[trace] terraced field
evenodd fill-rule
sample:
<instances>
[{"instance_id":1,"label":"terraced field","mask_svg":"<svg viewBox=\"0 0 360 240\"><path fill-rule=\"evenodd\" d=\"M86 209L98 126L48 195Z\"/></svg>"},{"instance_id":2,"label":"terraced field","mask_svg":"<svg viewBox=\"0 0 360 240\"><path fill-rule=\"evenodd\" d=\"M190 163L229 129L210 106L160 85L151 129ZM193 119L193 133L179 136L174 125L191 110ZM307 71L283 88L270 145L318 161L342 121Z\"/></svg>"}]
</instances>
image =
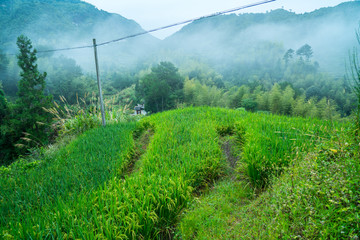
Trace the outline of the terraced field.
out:
<instances>
[{"instance_id":1,"label":"terraced field","mask_svg":"<svg viewBox=\"0 0 360 240\"><path fill-rule=\"evenodd\" d=\"M157 114L147 117L136 123L114 125L95 129L87 132L67 146L51 154L40 155L38 161L30 163L24 161L0 170L0 237L7 239L160 239L182 238L180 231L175 234L181 215L195 199L211 188L216 181L227 178L230 173L241 182L253 189L266 189L270 184L271 179L283 172L287 166L302 153L314 150L319 144L348 129L349 125L334 122L248 113L242 111L203 107L181 109ZM229 156L224 151L224 139L231 139L231 145L238 160L228 162ZM183 234L185 239L197 236Z\"/></svg>"}]
</instances>

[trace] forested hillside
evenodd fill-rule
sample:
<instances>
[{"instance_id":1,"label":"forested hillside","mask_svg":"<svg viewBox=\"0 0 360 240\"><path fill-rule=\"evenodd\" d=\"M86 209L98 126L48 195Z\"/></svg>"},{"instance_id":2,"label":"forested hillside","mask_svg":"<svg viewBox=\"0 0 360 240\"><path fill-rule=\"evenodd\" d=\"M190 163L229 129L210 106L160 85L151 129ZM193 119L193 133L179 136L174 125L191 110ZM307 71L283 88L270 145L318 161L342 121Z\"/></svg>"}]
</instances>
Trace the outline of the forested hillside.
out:
<instances>
[{"instance_id":1,"label":"forested hillside","mask_svg":"<svg viewBox=\"0 0 360 240\"><path fill-rule=\"evenodd\" d=\"M7 0L1 1L0 8L0 21L2 28L0 32L0 48L3 52L12 53L16 52L16 38L22 34L30 38L38 51L45 50L92 45L92 39L96 38L98 43L145 31L135 21L127 19L119 15L106 12L98 9L94 6L85 2L78 0L68 0L64 1L58 0L25 1L21 0ZM146 49L151 49L158 40L150 35L145 35L138 38L119 43L110 49L103 49L103 53L108 56L111 52L111 57L107 56L102 57L109 62L115 59L126 59L127 63L123 61L120 65L129 67L130 63L134 61L138 61L142 54L137 54L140 46ZM88 69L87 65L93 65L91 51L78 51L64 53L66 56L71 57L82 63L82 66Z\"/></svg>"},{"instance_id":2,"label":"forested hillside","mask_svg":"<svg viewBox=\"0 0 360 240\"><path fill-rule=\"evenodd\" d=\"M280 9L264 13L256 13L234 14L199 20L187 26L164 41L170 49L177 49L178 54L194 57L205 60L214 68L223 74L227 73L232 70L231 77L247 74L247 77L258 72L265 72L269 69L275 69L284 52L291 48L295 50L308 43L314 50L313 59L319 63L322 72L327 72L340 76L344 74L344 63L348 56L347 52L356 44L354 33L360 21L360 1L354 1L341 4L335 7L323 8L309 13L299 14Z\"/></svg>"}]
</instances>

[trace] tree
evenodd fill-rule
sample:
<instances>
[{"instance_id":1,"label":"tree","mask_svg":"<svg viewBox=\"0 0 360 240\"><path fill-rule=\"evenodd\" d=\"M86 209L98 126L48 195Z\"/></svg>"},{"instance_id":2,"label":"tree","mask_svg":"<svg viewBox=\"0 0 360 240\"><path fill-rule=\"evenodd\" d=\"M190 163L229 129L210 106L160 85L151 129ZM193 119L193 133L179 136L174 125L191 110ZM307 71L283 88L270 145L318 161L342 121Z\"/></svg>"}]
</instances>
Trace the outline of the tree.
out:
<instances>
[{"instance_id":1,"label":"tree","mask_svg":"<svg viewBox=\"0 0 360 240\"><path fill-rule=\"evenodd\" d=\"M273 114L277 114L281 113L282 108L282 104L281 101L282 95L280 86L276 83L273 87L270 92L270 109Z\"/></svg>"},{"instance_id":2,"label":"tree","mask_svg":"<svg viewBox=\"0 0 360 240\"><path fill-rule=\"evenodd\" d=\"M0 82L4 82L7 78L7 66L9 62L5 55L1 53L1 50L0 53Z\"/></svg>"},{"instance_id":3,"label":"tree","mask_svg":"<svg viewBox=\"0 0 360 240\"><path fill-rule=\"evenodd\" d=\"M286 64L287 66L289 62L292 58L293 60L293 58L295 51L292 49L288 49L283 58Z\"/></svg>"},{"instance_id":4,"label":"tree","mask_svg":"<svg viewBox=\"0 0 360 240\"><path fill-rule=\"evenodd\" d=\"M78 101L76 95L83 97L86 86L85 84L78 84L79 78L83 76L80 66L76 65L75 60L61 56L57 58L47 58L42 61L46 61L50 65L51 71L48 71L47 80L47 86L50 91L56 100L60 99L60 96L64 96L69 104L74 104Z\"/></svg>"},{"instance_id":5,"label":"tree","mask_svg":"<svg viewBox=\"0 0 360 240\"><path fill-rule=\"evenodd\" d=\"M187 78L184 83L184 99L185 103L190 105L194 104L196 96L196 85L195 80L190 80Z\"/></svg>"},{"instance_id":6,"label":"tree","mask_svg":"<svg viewBox=\"0 0 360 240\"><path fill-rule=\"evenodd\" d=\"M8 113L8 107L7 100L6 100L4 92L3 93L1 82L0 84L0 126L2 126L4 122L4 120Z\"/></svg>"},{"instance_id":7,"label":"tree","mask_svg":"<svg viewBox=\"0 0 360 240\"><path fill-rule=\"evenodd\" d=\"M320 90L319 87L318 87L314 85L312 86L307 89L305 95L306 93L306 99L309 99L313 97L318 97L318 99L322 98L322 95Z\"/></svg>"},{"instance_id":8,"label":"tree","mask_svg":"<svg viewBox=\"0 0 360 240\"><path fill-rule=\"evenodd\" d=\"M140 91L143 98L145 102L145 109L148 111L153 113L171 109L175 107L177 102L183 100L183 89L184 81L178 72L178 70L172 63L168 62L162 62L155 67L153 67L151 73L146 75L140 80L139 86L136 90Z\"/></svg>"},{"instance_id":9,"label":"tree","mask_svg":"<svg viewBox=\"0 0 360 240\"><path fill-rule=\"evenodd\" d=\"M246 111L249 111L254 112L256 110L257 106L257 102L251 98L246 98L241 101L241 106L245 108Z\"/></svg>"},{"instance_id":10,"label":"tree","mask_svg":"<svg viewBox=\"0 0 360 240\"><path fill-rule=\"evenodd\" d=\"M324 97L317 103L317 107L319 110L320 117L323 119L332 120L338 119L339 117L339 115L336 110L336 105L333 100L327 99Z\"/></svg>"},{"instance_id":11,"label":"tree","mask_svg":"<svg viewBox=\"0 0 360 240\"><path fill-rule=\"evenodd\" d=\"M293 105L292 112L293 116L306 117L307 113L307 108L305 98L307 98L303 95L301 96L300 96L295 100Z\"/></svg>"},{"instance_id":12,"label":"tree","mask_svg":"<svg viewBox=\"0 0 360 240\"><path fill-rule=\"evenodd\" d=\"M307 44L305 44L296 51L296 54L302 58L303 56L305 57L308 62L309 60L313 55L313 52L311 46Z\"/></svg>"},{"instance_id":13,"label":"tree","mask_svg":"<svg viewBox=\"0 0 360 240\"><path fill-rule=\"evenodd\" d=\"M263 111L269 111L270 109L269 104L270 106L270 94L269 92L265 92L257 95L256 98L257 106L258 110Z\"/></svg>"},{"instance_id":14,"label":"tree","mask_svg":"<svg viewBox=\"0 0 360 240\"><path fill-rule=\"evenodd\" d=\"M244 85L240 87L233 96L231 96L229 107L235 109L241 107L241 102L244 96L245 95L250 93L250 88L247 86Z\"/></svg>"},{"instance_id":15,"label":"tree","mask_svg":"<svg viewBox=\"0 0 360 240\"><path fill-rule=\"evenodd\" d=\"M21 69L20 76L21 78L18 87L18 98L16 103L13 122L17 133L21 134L25 131L28 135L27 139L32 139L28 143L28 147L34 147L40 143L44 144L48 141L49 126L52 116L43 109L48 109L52 107L52 96L45 96L44 94L46 73L41 74L38 70L36 53L36 49L32 50L32 45L30 39L22 35L17 40L17 45L20 52L17 56L18 64ZM23 141L18 140L18 144ZM21 138L21 135L17 137Z\"/></svg>"},{"instance_id":16,"label":"tree","mask_svg":"<svg viewBox=\"0 0 360 240\"><path fill-rule=\"evenodd\" d=\"M283 92L283 94L281 98L282 112L283 114L287 115L291 115L292 108L294 101L295 92L290 85L288 85Z\"/></svg>"},{"instance_id":17,"label":"tree","mask_svg":"<svg viewBox=\"0 0 360 240\"><path fill-rule=\"evenodd\" d=\"M8 121L8 117L10 112L7 100L6 100L4 92L3 92L1 84L0 85L0 166L5 165L11 162L11 158L14 148L10 142L9 134Z\"/></svg>"}]
</instances>

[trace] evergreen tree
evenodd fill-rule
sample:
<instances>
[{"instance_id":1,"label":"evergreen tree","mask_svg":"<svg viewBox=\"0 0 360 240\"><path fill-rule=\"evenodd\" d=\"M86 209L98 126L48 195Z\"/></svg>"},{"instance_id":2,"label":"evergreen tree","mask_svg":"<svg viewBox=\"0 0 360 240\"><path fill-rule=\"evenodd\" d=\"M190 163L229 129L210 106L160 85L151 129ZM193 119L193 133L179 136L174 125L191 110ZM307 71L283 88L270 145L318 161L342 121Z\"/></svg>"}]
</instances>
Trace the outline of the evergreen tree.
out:
<instances>
[{"instance_id":1,"label":"evergreen tree","mask_svg":"<svg viewBox=\"0 0 360 240\"><path fill-rule=\"evenodd\" d=\"M7 101L5 97L5 95L3 91L1 83L0 84L0 126L3 125L6 115L7 117L8 111L8 106Z\"/></svg>"},{"instance_id":2,"label":"evergreen tree","mask_svg":"<svg viewBox=\"0 0 360 240\"><path fill-rule=\"evenodd\" d=\"M18 60L18 64L21 69L20 76L21 78L18 87L18 97L15 108L15 115L13 121L16 132L19 134L26 132L32 141L29 141L28 147L32 147L40 143L46 143L48 138L49 130L49 124L51 121L51 115L43 109L52 107L52 97L44 95L46 73L41 74L38 70L36 53L36 49L32 50L32 45L30 39L22 35L17 40L17 45L20 52L17 56ZM20 140L16 143L20 143Z\"/></svg>"},{"instance_id":3,"label":"evergreen tree","mask_svg":"<svg viewBox=\"0 0 360 240\"><path fill-rule=\"evenodd\" d=\"M0 82L0 166L9 164L15 152L14 150L14 146L12 145L12 141L11 130L9 126L9 122L10 108L5 96L1 83Z\"/></svg>"},{"instance_id":4,"label":"evergreen tree","mask_svg":"<svg viewBox=\"0 0 360 240\"><path fill-rule=\"evenodd\" d=\"M7 66L9 62L5 55L0 51L0 83L5 81L7 78Z\"/></svg>"},{"instance_id":5,"label":"evergreen tree","mask_svg":"<svg viewBox=\"0 0 360 240\"><path fill-rule=\"evenodd\" d=\"M304 56L308 62L313 55L313 51L310 45L306 44L304 45L297 50L296 53L301 59Z\"/></svg>"},{"instance_id":6,"label":"evergreen tree","mask_svg":"<svg viewBox=\"0 0 360 240\"><path fill-rule=\"evenodd\" d=\"M295 52L294 50L290 48L285 54L283 58L285 62L286 66L287 66L291 59L293 59L294 54Z\"/></svg>"}]
</instances>

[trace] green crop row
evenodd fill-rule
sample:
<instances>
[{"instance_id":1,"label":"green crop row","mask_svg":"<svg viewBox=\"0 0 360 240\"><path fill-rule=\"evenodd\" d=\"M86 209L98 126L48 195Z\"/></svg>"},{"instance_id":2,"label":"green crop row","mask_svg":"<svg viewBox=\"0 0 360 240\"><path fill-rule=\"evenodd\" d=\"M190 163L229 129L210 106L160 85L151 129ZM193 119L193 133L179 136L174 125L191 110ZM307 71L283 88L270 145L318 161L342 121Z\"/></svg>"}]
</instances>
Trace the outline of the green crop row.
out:
<instances>
[{"instance_id":1,"label":"green crop row","mask_svg":"<svg viewBox=\"0 0 360 240\"><path fill-rule=\"evenodd\" d=\"M359 175L360 171L359 138L356 142L350 131L346 131L339 132L329 141L325 141L309 152L300 153L280 177L272 179L271 186L260 194L249 186L246 181L235 181L229 177L217 182L212 190L191 204L179 223L177 229L176 239L358 239L360 226L360 180Z\"/></svg>"},{"instance_id":2,"label":"green crop row","mask_svg":"<svg viewBox=\"0 0 360 240\"><path fill-rule=\"evenodd\" d=\"M341 131L341 124L323 121L248 113L241 111L205 107L182 109L156 114L141 120L136 129L134 124L116 126L90 131L74 143L59 152L58 156L51 161L44 160L40 165L22 175L12 176L6 180L1 179L1 202L1 211L6 213L1 219L1 227L4 236L13 236L17 238L94 239L141 239L170 238L181 212L192 201L194 192L223 175L227 163L220 145L220 137L226 135L234 135L242 149L242 153L238 171L249 179L255 186L264 187L271 176L279 174L299 152L306 151L312 148L323 139L329 138L337 131ZM129 162L135 147L131 132L137 136L150 127L154 133L144 155L136 162L134 171L128 174L122 174ZM13 193L9 193L11 188L17 189ZM13 201L22 202L19 205Z\"/></svg>"},{"instance_id":3,"label":"green crop row","mask_svg":"<svg viewBox=\"0 0 360 240\"><path fill-rule=\"evenodd\" d=\"M60 201L66 202L77 201L79 193L87 194L100 185L117 175L121 174L121 170L126 168L131 157L134 142L132 136L132 132L135 127L134 123L130 123L110 126L102 129L96 129L89 131L72 142L69 145L53 154L42 154L37 161L28 163L24 160L19 161L7 168L0 168L0 235L8 233L19 238L27 239L27 231L23 228L29 228L33 231L38 232L37 224L41 219L46 218L56 210Z\"/></svg>"}]
</instances>

